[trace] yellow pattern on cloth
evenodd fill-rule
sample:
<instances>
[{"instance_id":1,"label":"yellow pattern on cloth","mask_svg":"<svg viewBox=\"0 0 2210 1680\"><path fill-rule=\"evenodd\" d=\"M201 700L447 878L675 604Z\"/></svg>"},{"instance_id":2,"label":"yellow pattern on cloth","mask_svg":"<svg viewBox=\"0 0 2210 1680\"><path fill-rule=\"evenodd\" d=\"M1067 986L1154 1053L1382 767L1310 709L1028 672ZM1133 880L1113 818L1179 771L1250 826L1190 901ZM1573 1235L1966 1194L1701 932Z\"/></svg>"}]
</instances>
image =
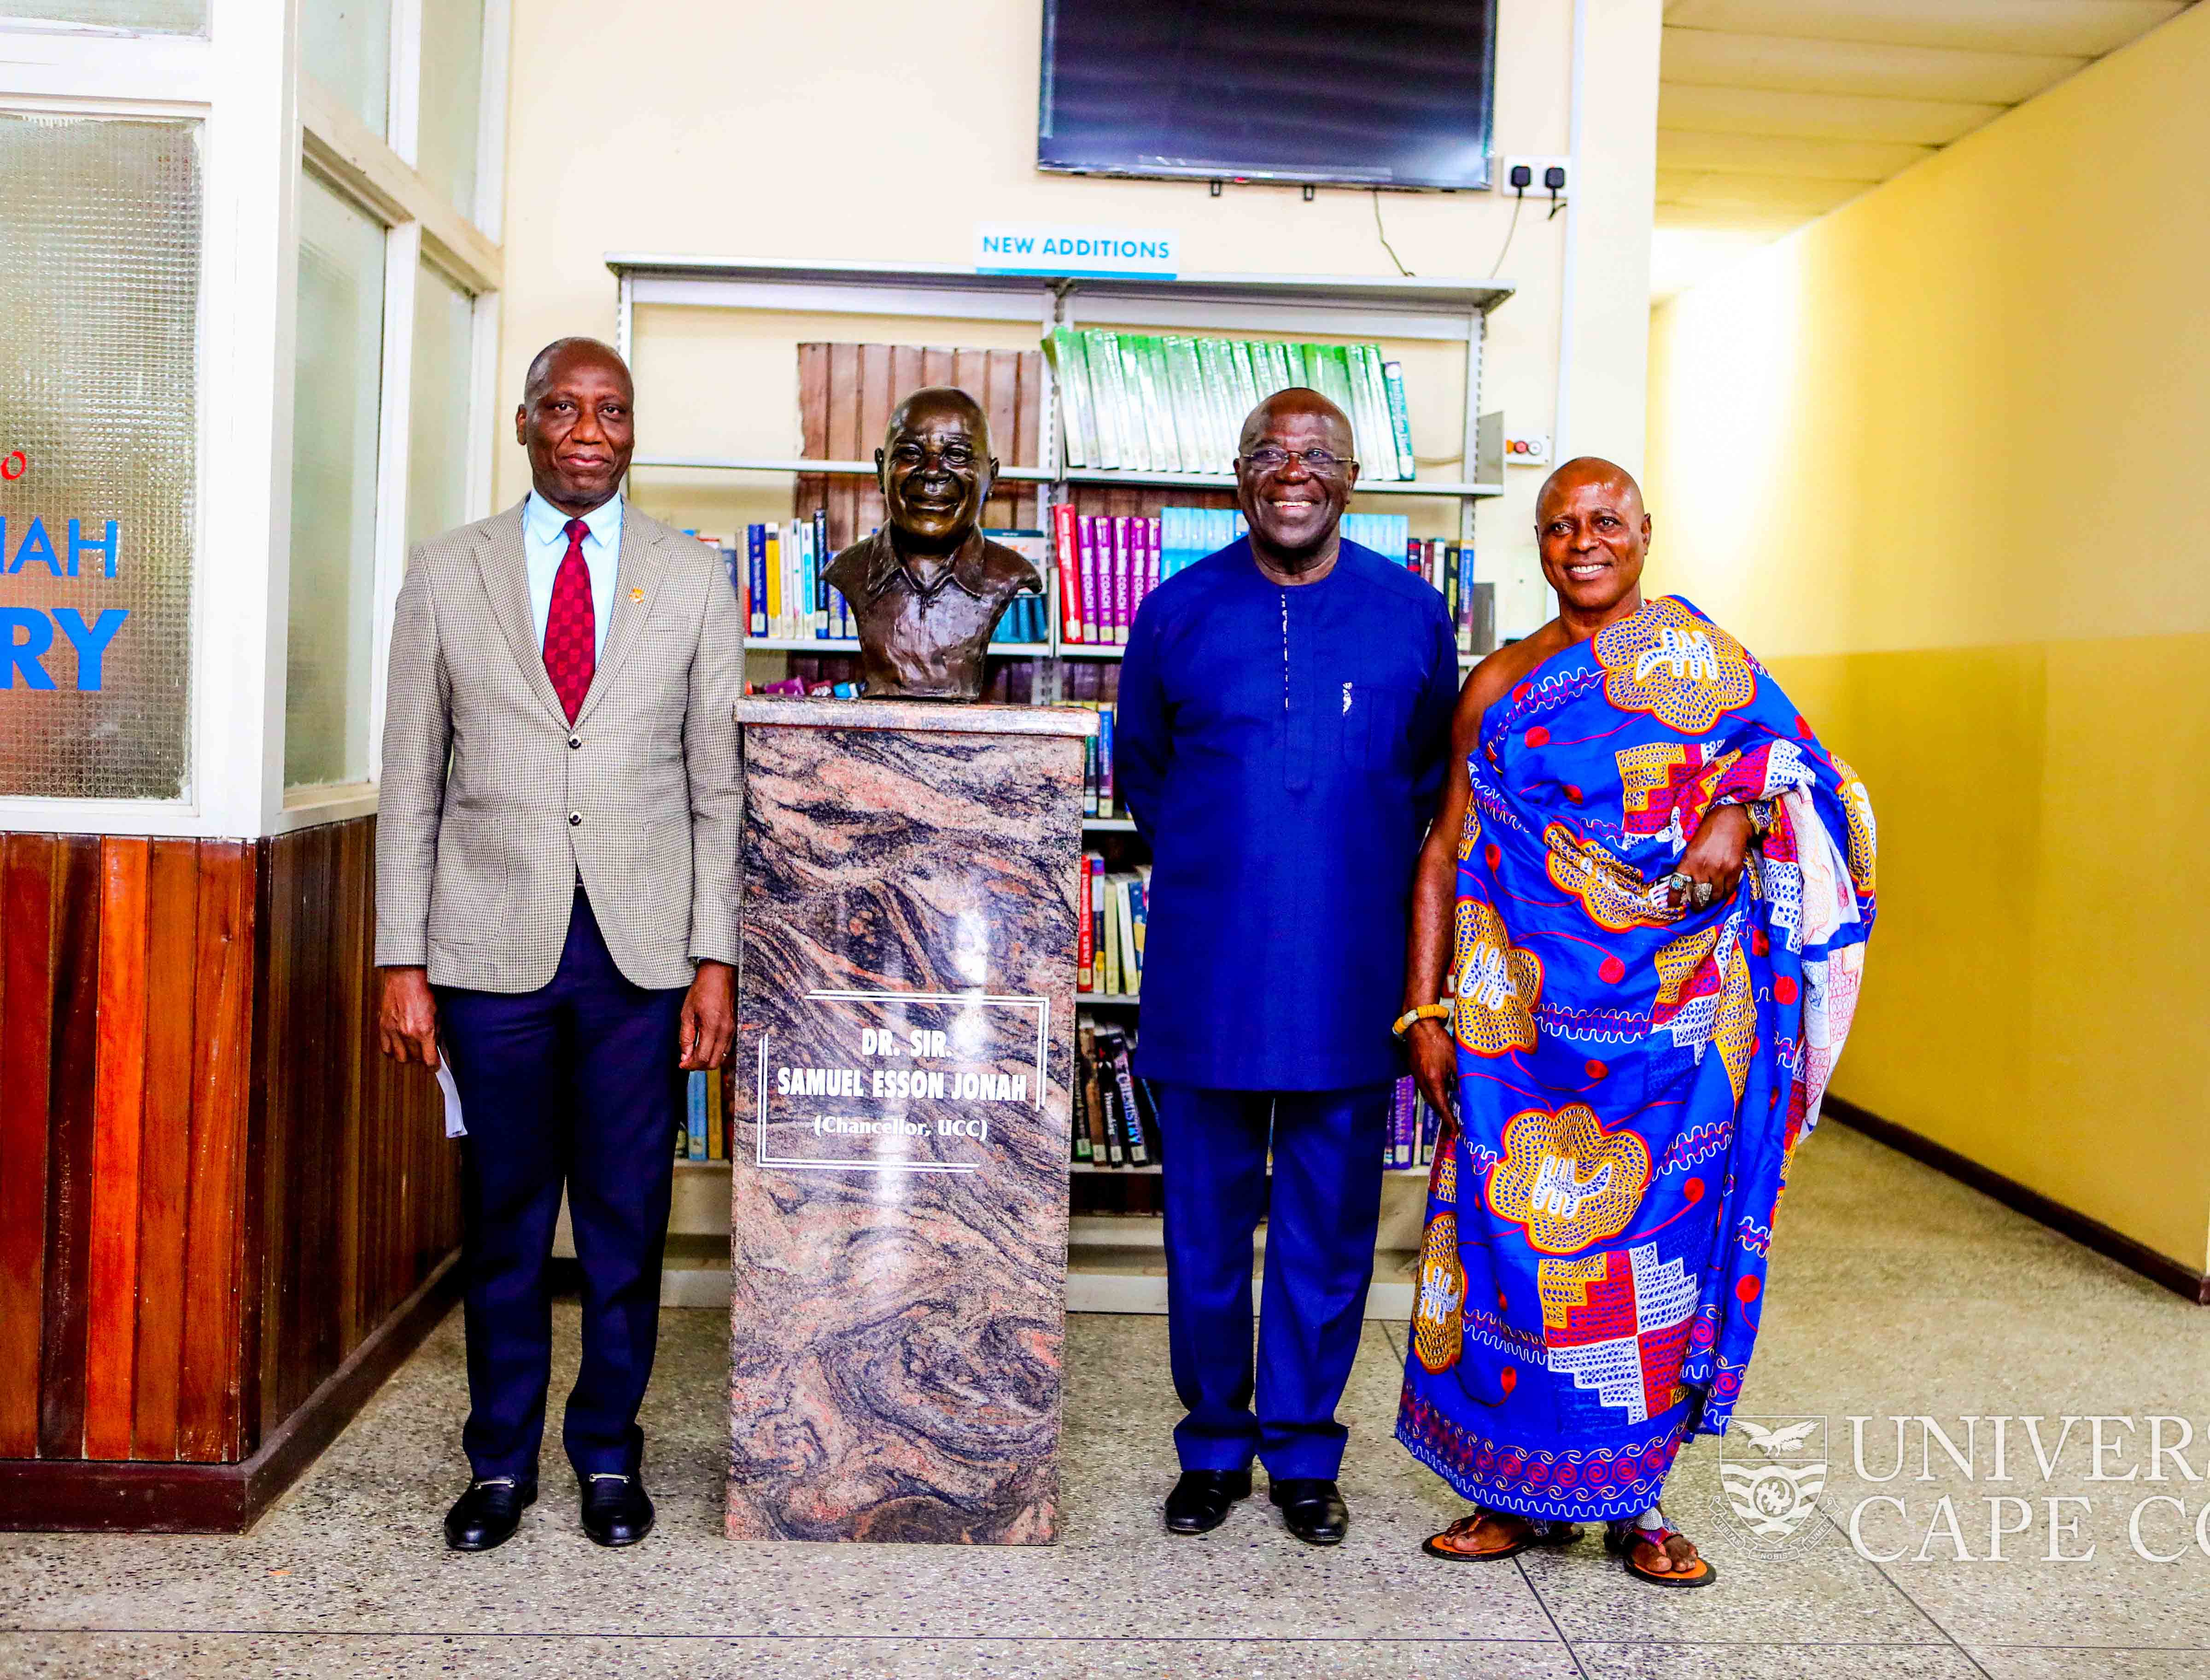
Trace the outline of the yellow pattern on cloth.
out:
<instances>
[{"instance_id":1,"label":"yellow pattern on cloth","mask_svg":"<svg viewBox=\"0 0 2210 1680\"><path fill-rule=\"evenodd\" d=\"M1465 1278L1458 1251L1456 1217L1445 1212L1430 1219L1424 1234L1419 1259L1417 1295L1412 1324L1413 1349L1423 1366L1431 1372L1441 1372L1456 1364L1463 1351Z\"/></svg>"},{"instance_id":2,"label":"yellow pattern on cloth","mask_svg":"<svg viewBox=\"0 0 2210 1680\"><path fill-rule=\"evenodd\" d=\"M1502 1158L1491 1171L1487 1203L1497 1217L1525 1225L1531 1247L1544 1254L1571 1254L1617 1234L1632 1219L1649 1180L1650 1159L1646 1146L1632 1130L1607 1131L1587 1105L1572 1102L1558 1111L1528 1110L1515 1116L1504 1130Z\"/></svg>"},{"instance_id":3,"label":"yellow pattern on cloth","mask_svg":"<svg viewBox=\"0 0 2210 1680\"><path fill-rule=\"evenodd\" d=\"M1601 1255L1579 1259L1545 1256L1537 1262L1537 1285L1546 1329L1563 1330L1568 1326L1570 1312L1587 1306L1587 1284L1603 1280L1606 1273L1606 1255Z\"/></svg>"},{"instance_id":4,"label":"yellow pattern on cloth","mask_svg":"<svg viewBox=\"0 0 2210 1680\"><path fill-rule=\"evenodd\" d=\"M1550 823L1545 829L1546 867L1552 883L1577 898L1592 921L1615 933L1638 927L1666 925L1677 918L1652 900L1651 885L1638 870L1614 856L1597 840L1579 838L1563 823Z\"/></svg>"},{"instance_id":5,"label":"yellow pattern on cloth","mask_svg":"<svg viewBox=\"0 0 2210 1680\"><path fill-rule=\"evenodd\" d=\"M1537 1039L1533 1012L1539 1001L1543 978L1542 961L1532 952L1513 947L1500 916L1491 904L1469 898L1458 900L1452 972L1456 978L1452 1030L1458 1043L1477 1054L1494 1057L1514 1049L1533 1049Z\"/></svg>"},{"instance_id":6,"label":"yellow pattern on cloth","mask_svg":"<svg viewBox=\"0 0 2210 1680\"><path fill-rule=\"evenodd\" d=\"M1645 603L1644 609L1608 627L1595 637L1593 653L1606 671L1605 696L1613 706L1623 711L1651 714L1686 734L1708 731L1721 715L1748 704L1756 694L1757 678L1745 650L1730 634L1669 597Z\"/></svg>"}]
</instances>

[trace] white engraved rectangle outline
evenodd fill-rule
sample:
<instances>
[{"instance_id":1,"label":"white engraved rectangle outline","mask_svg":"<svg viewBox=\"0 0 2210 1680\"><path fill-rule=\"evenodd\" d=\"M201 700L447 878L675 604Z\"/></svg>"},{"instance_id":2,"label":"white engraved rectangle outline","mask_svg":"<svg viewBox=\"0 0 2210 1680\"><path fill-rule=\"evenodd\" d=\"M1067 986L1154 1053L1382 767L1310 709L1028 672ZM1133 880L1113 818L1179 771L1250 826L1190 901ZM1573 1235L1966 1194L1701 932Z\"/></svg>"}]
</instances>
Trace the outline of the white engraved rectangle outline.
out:
<instances>
[{"instance_id":1,"label":"white engraved rectangle outline","mask_svg":"<svg viewBox=\"0 0 2210 1680\"><path fill-rule=\"evenodd\" d=\"M980 1003L1036 1010L1035 1097L1030 1106L1042 1108L1048 1036L1049 999L1042 997L824 990L804 993L806 1001L891 1002L967 1005ZM981 1170L977 1163L830 1160L773 1157L765 1150L769 1033L762 1032L758 1053L755 1123L755 1163L757 1166L871 1172L915 1172L969 1173Z\"/></svg>"}]
</instances>

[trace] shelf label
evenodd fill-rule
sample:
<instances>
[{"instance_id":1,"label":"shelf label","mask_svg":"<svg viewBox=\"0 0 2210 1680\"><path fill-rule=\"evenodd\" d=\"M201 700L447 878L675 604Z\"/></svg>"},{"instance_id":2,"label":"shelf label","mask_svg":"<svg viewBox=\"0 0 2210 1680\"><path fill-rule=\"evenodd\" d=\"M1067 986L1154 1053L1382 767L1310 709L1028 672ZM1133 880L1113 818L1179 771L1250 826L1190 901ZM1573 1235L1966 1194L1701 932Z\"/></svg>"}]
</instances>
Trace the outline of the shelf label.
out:
<instances>
[{"instance_id":1,"label":"shelf label","mask_svg":"<svg viewBox=\"0 0 2210 1680\"><path fill-rule=\"evenodd\" d=\"M1104 226L986 222L976 225L974 267L983 273L1084 276L1136 276L1173 280L1178 274L1179 237L1168 230L1120 228Z\"/></svg>"},{"instance_id":2,"label":"shelf label","mask_svg":"<svg viewBox=\"0 0 2210 1680\"><path fill-rule=\"evenodd\" d=\"M817 989L785 1011L777 1030L761 1033L756 1070L755 1160L762 1167L819 1171L974 1173L989 1161L995 1122L1043 1107L1049 1003L1042 997Z\"/></svg>"}]
</instances>

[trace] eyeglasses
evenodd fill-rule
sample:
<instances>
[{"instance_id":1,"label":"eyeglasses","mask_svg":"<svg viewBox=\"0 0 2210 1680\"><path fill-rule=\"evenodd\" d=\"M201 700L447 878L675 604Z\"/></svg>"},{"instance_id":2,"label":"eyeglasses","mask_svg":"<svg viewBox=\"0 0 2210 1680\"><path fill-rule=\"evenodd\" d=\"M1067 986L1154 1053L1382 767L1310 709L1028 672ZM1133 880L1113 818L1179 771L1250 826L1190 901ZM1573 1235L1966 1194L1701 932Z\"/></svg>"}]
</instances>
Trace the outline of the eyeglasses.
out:
<instances>
[{"instance_id":1,"label":"eyeglasses","mask_svg":"<svg viewBox=\"0 0 2210 1680\"><path fill-rule=\"evenodd\" d=\"M1317 447L1301 451L1288 450L1277 446L1267 445L1253 449L1242 457L1243 461L1259 473L1273 474L1286 469L1294 461L1301 461L1309 473L1328 477L1352 463L1325 449Z\"/></svg>"}]
</instances>

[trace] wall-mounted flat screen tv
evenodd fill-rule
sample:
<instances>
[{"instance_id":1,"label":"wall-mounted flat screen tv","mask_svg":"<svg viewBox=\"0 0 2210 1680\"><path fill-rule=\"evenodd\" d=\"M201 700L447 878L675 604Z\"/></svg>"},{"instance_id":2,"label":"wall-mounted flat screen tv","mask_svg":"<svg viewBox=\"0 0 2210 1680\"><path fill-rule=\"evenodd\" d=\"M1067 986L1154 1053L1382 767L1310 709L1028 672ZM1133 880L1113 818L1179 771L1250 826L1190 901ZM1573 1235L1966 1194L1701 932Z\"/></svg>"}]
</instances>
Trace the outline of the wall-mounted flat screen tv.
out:
<instances>
[{"instance_id":1,"label":"wall-mounted flat screen tv","mask_svg":"<svg viewBox=\"0 0 2210 1680\"><path fill-rule=\"evenodd\" d=\"M1482 189L1489 185L1497 0L1045 0L1037 166L1051 172L1435 190Z\"/></svg>"}]
</instances>

